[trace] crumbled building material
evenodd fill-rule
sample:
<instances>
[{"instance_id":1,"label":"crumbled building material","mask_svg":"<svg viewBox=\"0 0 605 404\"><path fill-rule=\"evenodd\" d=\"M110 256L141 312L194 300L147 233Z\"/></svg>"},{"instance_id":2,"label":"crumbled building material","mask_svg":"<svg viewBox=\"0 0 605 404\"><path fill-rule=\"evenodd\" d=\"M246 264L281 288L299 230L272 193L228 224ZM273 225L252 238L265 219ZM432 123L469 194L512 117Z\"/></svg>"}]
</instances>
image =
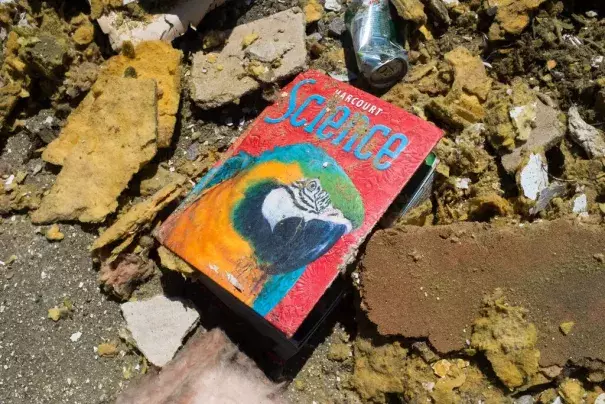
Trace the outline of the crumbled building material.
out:
<instances>
[{"instance_id":1,"label":"crumbled building material","mask_svg":"<svg viewBox=\"0 0 605 404\"><path fill-rule=\"evenodd\" d=\"M153 262L147 261L139 256L134 254L125 254L120 256L112 262L104 262L101 266L99 274L99 283L103 286L104 290L123 300L127 300L131 296L137 285L147 280L153 275L155 268Z\"/></svg>"},{"instance_id":2,"label":"crumbled building material","mask_svg":"<svg viewBox=\"0 0 605 404\"><path fill-rule=\"evenodd\" d=\"M162 266L168 269L173 271L178 272L186 276L190 276L200 273L195 268L191 266L186 262L166 248L160 245L157 250Z\"/></svg>"},{"instance_id":3,"label":"crumbled building material","mask_svg":"<svg viewBox=\"0 0 605 404\"><path fill-rule=\"evenodd\" d=\"M521 163L524 155L533 152L542 152L547 151L561 141L565 134L565 130L564 125L558 120L559 111L545 104L542 101L536 100L535 120L530 121L531 130L526 142L514 149L511 153L503 155L501 158L502 165L509 174L514 174Z\"/></svg>"},{"instance_id":4,"label":"crumbled building material","mask_svg":"<svg viewBox=\"0 0 605 404\"><path fill-rule=\"evenodd\" d=\"M547 189L549 185L548 168L545 157L539 154L532 153L529 156L525 165L521 169L518 175L518 181L520 189L525 197L533 201L536 201L543 190Z\"/></svg>"},{"instance_id":5,"label":"crumbled building material","mask_svg":"<svg viewBox=\"0 0 605 404\"><path fill-rule=\"evenodd\" d=\"M50 241L59 241L63 240L65 236L64 235L60 230L59 226L57 224L53 224L53 225L49 227L45 234L45 237Z\"/></svg>"},{"instance_id":6,"label":"crumbled building material","mask_svg":"<svg viewBox=\"0 0 605 404\"><path fill-rule=\"evenodd\" d=\"M188 179L185 176L173 169L172 171L160 165L148 165L143 169L139 175L141 179L139 187L139 191L142 196L150 196L152 195L161 189L173 183L182 184Z\"/></svg>"},{"instance_id":7,"label":"crumbled building material","mask_svg":"<svg viewBox=\"0 0 605 404\"><path fill-rule=\"evenodd\" d=\"M305 23L310 24L318 21L324 16L324 10L322 5L316 0L308 0L305 5L303 9L305 16Z\"/></svg>"},{"instance_id":8,"label":"crumbled building material","mask_svg":"<svg viewBox=\"0 0 605 404\"><path fill-rule=\"evenodd\" d=\"M379 332L384 335L401 335L414 338L427 337L439 353L463 349L471 336L471 324L482 308L481 297L498 288L505 290L509 303L528 309L527 319L537 327L538 335L537 349L541 352L540 365L545 366L565 364L568 359L579 360L584 357L605 359L605 337L601 331L605 326L602 316L595 317L604 303L597 290L605 280L604 265L593 257L605 248L605 231L601 226L562 220L515 226L492 226L476 223L464 223L448 226L416 227L412 226L376 232L368 244L361 265L361 272L363 304L371 321L377 324ZM574 331L566 337L560 333L559 325L566 321L575 321ZM422 251L422 260L415 260L409 254L415 251Z\"/></svg>"},{"instance_id":9,"label":"crumbled building material","mask_svg":"<svg viewBox=\"0 0 605 404\"><path fill-rule=\"evenodd\" d=\"M173 183L165 186L150 198L139 203L131 208L124 214L110 227L101 234L95 241L92 246L92 250L97 250L105 247L125 238L129 238L135 234L143 227L154 220L158 212L165 208L169 204L181 195L183 189L179 183Z\"/></svg>"},{"instance_id":10,"label":"crumbled building material","mask_svg":"<svg viewBox=\"0 0 605 404\"><path fill-rule=\"evenodd\" d=\"M525 28L529 25L530 19L530 13L538 8L545 0L488 0L485 5L486 8L496 9L495 20L489 30L489 40L496 40L504 39L506 34L517 35L521 34Z\"/></svg>"},{"instance_id":11,"label":"crumbled building material","mask_svg":"<svg viewBox=\"0 0 605 404\"><path fill-rule=\"evenodd\" d=\"M0 186L0 215L16 212L26 211L36 209L40 206L42 195L42 190L37 186L29 184L19 185L14 183L7 190L5 186Z\"/></svg>"},{"instance_id":12,"label":"crumbled building material","mask_svg":"<svg viewBox=\"0 0 605 404\"><path fill-rule=\"evenodd\" d=\"M493 90L489 94L487 103L485 105L487 112L485 119L485 123L488 134L488 139L495 149L501 152L512 152L517 147L526 141L528 135L526 123L520 125L515 122L516 111L523 108L528 105L534 105L538 100L537 95L529 86L526 81L516 78L511 84L511 86L495 85ZM530 124L533 119L533 112L528 118L522 120ZM545 120L551 117L546 115ZM529 136L533 136L530 131Z\"/></svg>"},{"instance_id":13,"label":"crumbled building material","mask_svg":"<svg viewBox=\"0 0 605 404\"><path fill-rule=\"evenodd\" d=\"M115 357L118 353L119 351L116 343L109 343L105 342L107 343L101 343L97 348L97 354L101 357Z\"/></svg>"},{"instance_id":14,"label":"crumbled building material","mask_svg":"<svg viewBox=\"0 0 605 404\"><path fill-rule=\"evenodd\" d=\"M89 94L70 116L61 136L50 144L43 154L45 161L64 166L48 195L43 198L40 208L31 215L34 223L46 223L62 220L78 220L84 222L100 222L117 208L117 198L127 186L132 176L155 156L157 148L157 113L156 86L154 80L137 80L121 78L113 78L97 82Z\"/></svg>"},{"instance_id":15,"label":"crumbled building material","mask_svg":"<svg viewBox=\"0 0 605 404\"><path fill-rule=\"evenodd\" d=\"M36 115L25 122L25 127L29 133L41 139L44 143L48 144L57 138L61 127L59 119L57 119L53 110L49 109L42 110Z\"/></svg>"},{"instance_id":16,"label":"crumbled building material","mask_svg":"<svg viewBox=\"0 0 605 404\"><path fill-rule=\"evenodd\" d=\"M605 135L601 131L585 122L580 115L577 106L572 106L569 110L568 116L569 128L569 132L571 137L576 143L582 147L590 158L598 158L605 157Z\"/></svg>"},{"instance_id":17,"label":"crumbled building material","mask_svg":"<svg viewBox=\"0 0 605 404\"><path fill-rule=\"evenodd\" d=\"M414 403L462 403L466 402L511 403L512 401L506 398L501 390L493 388L477 366L461 359L445 361L449 366L444 366L435 373L435 364L428 363L420 356L411 354L397 342L375 345L366 339L359 338L355 341L353 361L353 375L346 385L358 393L363 402L386 403L395 401Z\"/></svg>"},{"instance_id":18,"label":"crumbled building material","mask_svg":"<svg viewBox=\"0 0 605 404\"><path fill-rule=\"evenodd\" d=\"M571 379L567 378L559 385L558 390L559 394L563 399L565 403L570 404L581 404L585 403L586 392L583 387L581 382L576 379Z\"/></svg>"},{"instance_id":19,"label":"crumbled building material","mask_svg":"<svg viewBox=\"0 0 605 404\"><path fill-rule=\"evenodd\" d=\"M477 96L481 102L485 101L491 89L492 79L487 76L485 67L480 57L474 55L467 49L463 47L458 47L444 55L445 59L454 69L454 82L452 88L454 89L458 88L471 95Z\"/></svg>"},{"instance_id":20,"label":"crumbled building material","mask_svg":"<svg viewBox=\"0 0 605 404\"><path fill-rule=\"evenodd\" d=\"M481 317L475 320L472 326L471 347L485 354L498 378L510 389L519 387L530 381L531 377L538 372L540 353L536 348L537 338L537 331L535 326L527 322L525 309L507 305L502 296L501 289L492 296L486 298L484 307L481 312Z\"/></svg>"},{"instance_id":21,"label":"crumbled building material","mask_svg":"<svg viewBox=\"0 0 605 404\"><path fill-rule=\"evenodd\" d=\"M424 6L420 0L393 0L393 4L396 8L397 12L404 20L411 21L421 26L427 23L427 17L424 10Z\"/></svg>"},{"instance_id":22,"label":"crumbled building material","mask_svg":"<svg viewBox=\"0 0 605 404\"><path fill-rule=\"evenodd\" d=\"M223 50L218 54L205 54L199 52L193 56L191 91L193 100L203 109L215 108L233 101L261 87L261 82L272 82L286 78L300 72L306 64L306 54L304 14L296 7L250 23L238 26L232 31ZM258 33L258 38L250 47L242 48L242 40L251 33ZM262 61L272 59L270 64Z\"/></svg>"},{"instance_id":23,"label":"crumbled building material","mask_svg":"<svg viewBox=\"0 0 605 404\"><path fill-rule=\"evenodd\" d=\"M187 0L177 2L167 13L150 15L142 19L134 18L124 13L113 11L97 20L103 32L108 35L113 49L117 51L121 49L124 42L129 41L136 44L146 41L162 40L169 43L185 32L190 25L197 26L207 13L213 9L223 4L226 0Z\"/></svg>"},{"instance_id":24,"label":"crumbled building material","mask_svg":"<svg viewBox=\"0 0 605 404\"><path fill-rule=\"evenodd\" d=\"M183 339L194 329L199 320L199 313L189 303L179 299L159 295L144 301L127 302L121 305L121 309L129 330L139 349L151 363L159 367L166 365L173 357L182 344ZM198 360L201 358L197 357L191 359Z\"/></svg>"},{"instance_id":25,"label":"crumbled building material","mask_svg":"<svg viewBox=\"0 0 605 404\"><path fill-rule=\"evenodd\" d=\"M171 145L174 130L180 101L181 83L181 70L182 52L173 48L171 44L161 41L145 41L134 48L135 57L131 58L122 54L113 57L106 62L102 69L102 76L107 75L119 77L124 77L126 68L133 68L136 72L137 79L152 79L156 81L159 93L158 102L158 148L165 148Z\"/></svg>"},{"instance_id":26,"label":"crumbled building material","mask_svg":"<svg viewBox=\"0 0 605 404\"><path fill-rule=\"evenodd\" d=\"M172 361L165 366L158 374L150 374L131 386L118 397L116 404L153 404L222 403L226 402L275 404L284 403L279 392L280 386L270 382L253 361L242 353L238 349L220 329L216 328L210 331L194 335Z\"/></svg>"}]
</instances>

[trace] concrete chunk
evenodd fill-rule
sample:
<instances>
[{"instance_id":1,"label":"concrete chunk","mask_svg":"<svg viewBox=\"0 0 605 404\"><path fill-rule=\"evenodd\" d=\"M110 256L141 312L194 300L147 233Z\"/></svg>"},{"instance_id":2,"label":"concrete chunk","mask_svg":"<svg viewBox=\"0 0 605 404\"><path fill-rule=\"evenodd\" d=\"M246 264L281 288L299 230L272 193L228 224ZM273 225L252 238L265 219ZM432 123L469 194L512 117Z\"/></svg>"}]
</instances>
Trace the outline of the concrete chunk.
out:
<instances>
[{"instance_id":1,"label":"concrete chunk","mask_svg":"<svg viewBox=\"0 0 605 404\"><path fill-rule=\"evenodd\" d=\"M150 362L159 367L166 365L173 357L182 344L184 337L191 332L199 320L199 313L185 302L179 299L169 298L163 295L159 295L145 301L128 302L121 305L121 309L129 330L137 344L137 346Z\"/></svg>"},{"instance_id":2,"label":"concrete chunk","mask_svg":"<svg viewBox=\"0 0 605 404\"><path fill-rule=\"evenodd\" d=\"M300 9L293 8L247 24L236 27L231 33L223 50L219 53L204 54L200 52L194 55L192 71L192 98L202 108L207 109L219 107L235 100L259 88L261 82L279 81L302 71L306 63L305 27L304 16ZM255 41L247 46L246 38L252 35L256 37ZM256 64L253 69L247 69L252 62Z\"/></svg>"},{"instance_id":3,"label":"concrete chunk","mask_svg":"<svg viewBox=\"0 0 605 404\"><path fill-rule=\"evenodd\" d=\"M135 19L121 12L112 12L107 15L100 17L97 21L103 32L109 36L110 42L114 50L119 51L126 40L136 44L146 41L161 40L170 42L185 32L190 25L197 26L203 18L210 10L223 4L226 0L187 0L174 3L174 7L167 13L151 15L145 19Z\"/></svg>"},{"instance_id":4,"label":"concrete chunk","mask_svg":"<svg viewBox=\"0 0 605 404\"><path fill-rule=\"evenodd\" d=\"M590 158L598 158L605 157L605 137L601 131L585 122L581 117L577 108L574 106L569 109L569 127L570 135L574 141L584 149Z\"/></svg>"},{"instance_id":5,"label":"concrete chunk","mask_svg":"<svg viewBox=\"0 0 605 404\"><path fill-rule=\"evenodd\" d=\"M533 122L533 127L525 143L508 154L502 156L501 161L504 168L509 174L514 174L522 162L525 155L532 152L542 152L546 151L561 141L565 134L565 128L558 118L559 111L537 100L535 119Z\"/></svg>"}]
</instances>

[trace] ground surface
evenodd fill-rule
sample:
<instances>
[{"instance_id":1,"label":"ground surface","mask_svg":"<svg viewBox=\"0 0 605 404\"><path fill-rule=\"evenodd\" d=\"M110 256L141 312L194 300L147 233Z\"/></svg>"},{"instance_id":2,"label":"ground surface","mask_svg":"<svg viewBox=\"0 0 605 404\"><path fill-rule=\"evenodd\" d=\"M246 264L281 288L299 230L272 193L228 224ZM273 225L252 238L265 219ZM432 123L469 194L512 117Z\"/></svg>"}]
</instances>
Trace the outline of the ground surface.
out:
<instances>
[{"instance_id":1,"label":"ground surface","mask_svg":"<svg viewBox=\"0 0 605 404\"><path fill-rule=\"evenodd\" d=\"M508 119L509 108L516 106L508 97L517 78L526 92L531 88L552 101L563 123L568 107L577 104L585 120L602 129L605 109L605 64L594 59L605 54L605 10L600 1L518 1L524 4L543 3L539 10L532 6L530 26L523 32L492 41L487 40L494 14L478 0L468 0L462 13L451 9L452 27L446 28L432 10L429 14L428 31L398 20L398 26L409 33L410 60L417 70L385 96L387 100L444 128L447 137L437 150L443 167L436 178L432 198L401 223L431 225L494 220L502 225L532 220L514 174L504 172L499 156L506 152L504 132L515 133ZM101 291L97 283L99 263L93 262L88 248L102 228L98 225L59 224L66 239L52 243L44 237L48 227L31 225L26 206L0 217L0 403L110 403L120 391L148 368L144 358L127 344L118 300ZM441 403L466 402L508 403L529 391L538 401L551 404L559 394L569 403L593 403L605 380L601 367L587 378L585 371L574 367L529 380L523 389L511 391L498 380L486 359L469 352L453 353L442 359L425 344L413 345L417 340L382 338L359 310L360 301L353 291L300 356L285 369L287 397L292 403L425 402ZM214 158L234 141L267 104L260 94L245 96L238 104L211 111L202 111L192 104L185 86L172 147L159 152L150 166L181 167L185 163ZM21 102L4 133L0 133L0 176L4 182L10 174L29 173L23 183L42 193L52 185L58 170L41 162L39 148L45 144L22 128L22 122L50 107L62 121L88 90L73 98L67 90L53 86L51 92L37 81L30 100ZM567 137L546 153L551 177L569 185L540 215L546 220L570 215L574 196L584 192L589 198L587 215L597 223L605 212L604 160L590 158ZM163 290L193 299L201 308L203 328L224 327L231 339L270 373L276 372L239 319L235 319L202 288L183 280L180 274L166 275L157 270L152 280L133 296L140 299ZM209 14L196 32L191 30L174 44L185 52L184 77L188 77L191 52L199 51L203 39L213 30L224 30L299 5L317 2L292 0L235 0ZM308 34L322 33L323 39L308 38L309 66L343 77L349 68L356 70L346 41L330 36L326 25L343 13L325 13L324 20L307 26ZM469 61L484 68L476 80L493 83L491 96L481 100L468 93L459 99L458 74L444 59L444 55L461 45L473 54ZM96 65L112 55L105 38L97 34L91 59ZM56 0L67 13L65 20L90 10L85 0L69 3ZM121 208L142 198L137 189L138 178L120 199ZM117 346L117 356L99 358L97 348L104 341ZM65 316L56 322L48 317L48 309L69 307ZM474 98L469 110L456 113L446 109ZM486 125L480 131L464 119L476 119L476 112ZM436 246L434 270L443 264ZM583 381L566 384L562 382L570 375ZM435 370L437 362L448 368L448 373ZM31 0L33 9L40 11L42 2ZM585 16L593 9L598 11L596 18ZM354 84L367 89L367 85L358 79ZM583 290L592 286L569 283ZM156 255L144 257L159 264ZM579 37L584 45L574 45ZM404 316L404 308L394 314ZM403 261L415 258L404 255Z\"/></svg>"}]
</instances>

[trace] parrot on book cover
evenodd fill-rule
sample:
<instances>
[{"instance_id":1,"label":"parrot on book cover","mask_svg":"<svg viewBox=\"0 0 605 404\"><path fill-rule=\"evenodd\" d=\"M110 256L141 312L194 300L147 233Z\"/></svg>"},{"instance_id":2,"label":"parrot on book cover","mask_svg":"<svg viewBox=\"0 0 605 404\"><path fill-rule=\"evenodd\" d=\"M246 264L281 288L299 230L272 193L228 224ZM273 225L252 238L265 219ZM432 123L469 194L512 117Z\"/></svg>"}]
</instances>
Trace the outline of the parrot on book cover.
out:
<instances>
[{"instance_id":1,"label":"parrot on book cover","mask_svg":"<svg viewBox=\"0 0 605 404\"><path fill-rule=\"evenodd\" d=\"M166 246L264 316L284 297L304 271L305 267L329 251L339 239L361 225L364 219L364 207L360 194L344 170L323 150L311 144L304 143L274 148L255 157L245 152L240 152L209 172L196 186L178 211L169 218L158 236Z\"/></svg>"}]
</instances>

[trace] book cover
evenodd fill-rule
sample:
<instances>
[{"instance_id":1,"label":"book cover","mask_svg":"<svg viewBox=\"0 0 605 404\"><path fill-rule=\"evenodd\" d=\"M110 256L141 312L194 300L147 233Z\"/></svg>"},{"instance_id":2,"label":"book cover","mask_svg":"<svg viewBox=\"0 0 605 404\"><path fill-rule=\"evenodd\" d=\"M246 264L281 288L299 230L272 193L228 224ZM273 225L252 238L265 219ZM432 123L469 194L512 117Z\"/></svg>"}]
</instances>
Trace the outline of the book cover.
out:
<instances>
[{"instance_id":1,"label":"book cover","mask_svg":"<svg viewBox=\"0 0 605 404\"><path fill-rule=\"evenodd\" d=\"M300 75L282 91L277 102L270 106L255 120L215 167L198 183L182 204L155 233L160 242L268 321L287 336L292 336L338 274L353 259L359 246L425 159L443 134L437 127L371 95L315 71L309 71Z\"/></svg>"}]
</instances>

